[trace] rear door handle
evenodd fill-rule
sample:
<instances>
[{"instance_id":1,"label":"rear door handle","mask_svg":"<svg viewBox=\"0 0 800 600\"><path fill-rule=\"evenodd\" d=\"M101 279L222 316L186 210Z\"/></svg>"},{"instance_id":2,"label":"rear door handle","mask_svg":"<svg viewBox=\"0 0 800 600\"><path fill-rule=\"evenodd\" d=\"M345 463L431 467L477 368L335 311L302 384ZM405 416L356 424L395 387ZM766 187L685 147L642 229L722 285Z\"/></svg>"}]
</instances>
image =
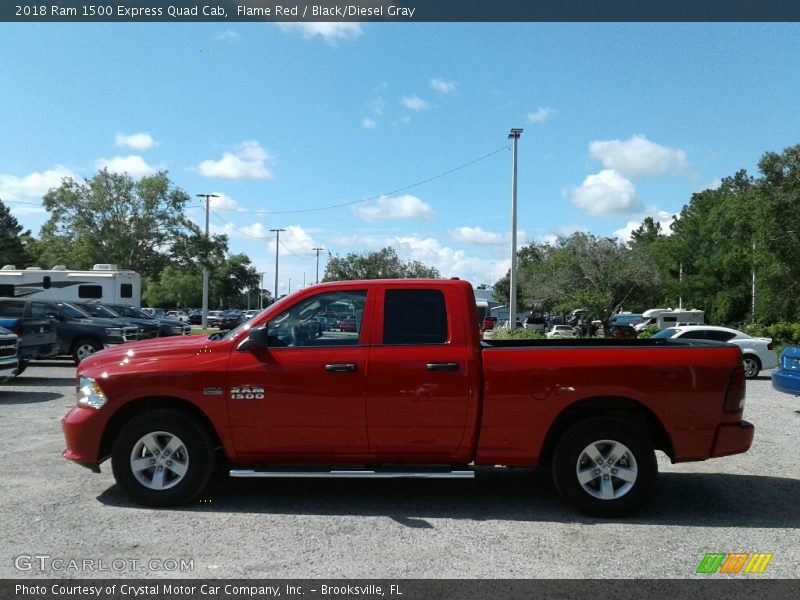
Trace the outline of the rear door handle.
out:
<instances>
[{"instance_id":1,"label":"rear door handle","mask_svg":"<svg viewBox=\"0 0 800 600\"><path fill-rule=\"evenodd\" d=\"M427 363L426 368L430 371L458 371L459 367L458 363Z\"/></svg>"},{"instance_id":2,"label":"rear door handle","mask_svg":"<svg viewBox=\"0 0 800 600\"><path fill-rule=\"evenodd\" d=\"M339 364L325 364L325 370L331 372L349 372L356 371L357 367L356 364L350 363L343 363Z\"/></svg>"}]
</instances>

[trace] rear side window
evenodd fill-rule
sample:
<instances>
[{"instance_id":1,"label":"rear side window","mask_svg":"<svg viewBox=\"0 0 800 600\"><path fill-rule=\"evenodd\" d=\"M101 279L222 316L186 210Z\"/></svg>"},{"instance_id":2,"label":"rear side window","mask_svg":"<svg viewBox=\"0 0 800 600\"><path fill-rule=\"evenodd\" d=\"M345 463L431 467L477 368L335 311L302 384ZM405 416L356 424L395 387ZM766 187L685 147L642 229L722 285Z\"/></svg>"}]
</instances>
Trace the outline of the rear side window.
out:
<instances>
[{"instance_id":1,"label":"rear side window","mask_svg":"<svg viewBox=\"0 0 800 600\"><path fill-rule=\"evenodd\" d=\"M694 339L703 340L708 339L706 330L691 330L683 333L678 337L681 339Z\"/></svg>"},{"instance_id":2,"label":"rear side window","mask_svg":"<svg viewBox=\"0 0 800 600\"><path fill-rule=\"evenodd\" d=\"M383 343L389 345L444 344L447 340L447 318L444 295L441 290L407 290L387 290L385 296L383 332Z\"/></svg>"},{"instance_id":3,"label":"rear side window","mask_svg":"<svg viewBox=\"0 0 800 600\"><path fill-rule=\"evenodd\" d=\"M0 302L0 316L16 318L22 318L25 304L25 301L6 301L4 302Z\"/></svg>"},{"instance_id":4,"label":"rear side window","mask_svg":"<svg viewBox=\"0 0 800 600\"><path fill-rule=\"evenodd\" d=\"M98 285L80 285L78 288L78 294L79 298L96 299L102 298L102 287Z\"/></svg>"},{"instance_id":5,"label":"rear side window","mask_svg":"<svg viewBox=\"0 0 800 600\"><path fill-rule=\"evenodd\" d=\"M726 342L734 338L736 334L731 332L714 330L709 330L705 333L707 334L707 339Z\"/></svg>"}]
</instances>

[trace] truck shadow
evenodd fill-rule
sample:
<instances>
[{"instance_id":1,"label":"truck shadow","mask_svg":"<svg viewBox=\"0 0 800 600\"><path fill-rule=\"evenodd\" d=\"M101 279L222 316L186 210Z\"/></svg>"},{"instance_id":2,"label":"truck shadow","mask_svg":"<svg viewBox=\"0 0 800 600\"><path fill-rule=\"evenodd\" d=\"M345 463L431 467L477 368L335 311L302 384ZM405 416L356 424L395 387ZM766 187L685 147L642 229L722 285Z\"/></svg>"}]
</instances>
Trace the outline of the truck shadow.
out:
<instances>
[{"instance_id":1,"label":"truck shadow","mask_svg":"<svg viewBox=\"0 0 800 600\"><path fill-rule=\"evenodd\" d=\"M317 516L387 516L403 526L415 528L434 528L429 519L466 519L476 521L531 521L594 524L613 522L707 527L800 528L800 486L795 479L751 475L662 473L659 477L659 488L654 499L641 511L625 519L613 520L597 519L580 515L561 499L544 469L489 470L480 471L475 480L356 480L314 479L232 479L218 476L196 505L174 509L195 512L310 515ZM115 484L97 498L110 507L135 507Z\"/></svg>"},{"instance_id":2,"label":"truck shadow","mask_svg":"<svg viewBox=\"0 0 800 600\"><path fill-rule=\"evenodd\" d=\"M33 373L25 370L25 373L12 379L8 384L18 388L21 387L48 386L48 387L63 386L73 386L75 383L75 377L38 377Z\"/></svg>"},{"instance_id":3,"label":"truck shadow","mask_svg":"<svg viewBox=\"0 0 800 600\"><path fill-rule=\"evenodd\" d=\"M0 389L0 406L9 405L16 405L37 403L46 402L57 399L64 398L63 394L52 392L20 392L19 390L7 391Z\"/></svg>"}]
</instances>

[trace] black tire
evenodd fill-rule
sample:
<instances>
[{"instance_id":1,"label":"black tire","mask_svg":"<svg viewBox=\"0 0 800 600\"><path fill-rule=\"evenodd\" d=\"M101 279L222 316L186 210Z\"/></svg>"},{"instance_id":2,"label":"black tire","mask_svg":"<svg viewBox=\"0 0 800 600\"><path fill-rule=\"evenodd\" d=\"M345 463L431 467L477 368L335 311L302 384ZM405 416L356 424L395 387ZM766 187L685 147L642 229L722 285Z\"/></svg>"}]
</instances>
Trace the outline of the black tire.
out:
<instances>
[{"instance_id":1,"label":"black tire","mask_svg":"<svg viewBox=\"0 0 800 600\"><path fill-rule=\"evenodd\" d=\"M151 411L138 415L125 425L115 439L112 450L112 468L115 479L131 499L141 504L156 507L166 507L189 503L201 493L210 481L214 471L214 442L207 428L194 416L180 411L163 409ZM134 462L149 465L134 472ZM157 446L160 452L153 454L153 446ZM164 454L171 449L175 454ZM160 465L161 474L156 473ZM175 467L180 467L182 474Z\"/></svg>"},{"instance_id":2,"label":"black tire","mask_svg":"<svg viewBox=\"0 0 800 600\"><path fill-rule=\"evenodd\" d=\"M745 373L745 377L748 379L753 379L757 377L761 369L761 363L759 359L755 356L751 354L745 354L743 357L743 366Z\"/></svg>"},{"instance_id":3,"label":"black tire","mask_svg":"<svg viewBox=\"0 0 800 600\"><path fill-rule=\"evenodd\" d=\"M564 499L581 511L592 516L605 518L622 517L634 511L647 502L654 492L658 470L654 450L648 436L632 423L621 419L605 417L593 417L579 422L567 430L558 441L551 463L552 475L557 488ZM594 463L590 458L590 454L594 454ZM614 454L621 451L621 455Z\"/></svg>"},{"instance_id":4,"label":"black tire","mask_svg":"<svg viewBox=\"0 0 800 600\"><path fill-rule=\"evenodd\" d=\"M103 349L102 344L96 340L88 338L83 338L74 342L71 351L72 358L76 365L80 363L86 357L98 351Z\"/></svg>"}]
</instances>

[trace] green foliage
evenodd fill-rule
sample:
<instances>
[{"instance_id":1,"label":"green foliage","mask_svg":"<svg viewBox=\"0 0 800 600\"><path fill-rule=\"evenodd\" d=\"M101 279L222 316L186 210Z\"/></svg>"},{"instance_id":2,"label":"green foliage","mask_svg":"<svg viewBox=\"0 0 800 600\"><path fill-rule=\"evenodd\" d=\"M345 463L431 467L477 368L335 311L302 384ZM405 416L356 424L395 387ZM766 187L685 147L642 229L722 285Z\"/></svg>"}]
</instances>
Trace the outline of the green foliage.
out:
<instances>
[{"instance_id":1,"label":"green foliage","mask_svg":"<svg viewBox=\"0 0 800 600\"><path fill-rule=\"evenodd\" d=\"M657 326L650 326L639 332L638 337L640 339L647 339L651 337L660 331Z\"/></svg>"},{"instance_id":2,"label":"green foliage","mask_svg":"<svg viewBox=\"0 0 800 600\"><path fill-rule=\"evenodd\" d=\"M546 336L542 332L524 329L520 328L512 330L504 328L500 328L493 330L492 339L499 340L537 339L546 339Z\"/></svg>"},{"instance_id":3,"label":"green foliage","mask_svg":"<svg viewBox=\"0 0 800 600\"><path fill-rule=\"evenodd\" d=\"M365 254L351 253L344 258L336 257L331 257L328 261L323 281L332 281L366 279L426 278L439 278L440 274L436 268L429 267L418 261L405 262L399 259L394 249L389 246L379 251Z\"/></svg>"},{"instance_id":4,"label":"green foliage","mask_svg":"<svg viewBox=\"0 0 800 600\"><path fill-rule=\"evenodd\" d=\"M23 228L4 203L0 199L0 266L8 264L14 265L18 268L24 268L29 266L30 258L25 246L25 240L29 238L31 231L22 232Z\"/></svg>"},{"instance_id":5,"label":"green foliage","mask_svg":"<svg viewBox=\"0 0 800 600\"><path fill-rule=\"evenodd\" d=\"M789 345L795 346L800 345L800 323L779 322L768 326L758 325L749 325L744 328L744 332L754 337L764 337L771 338L776 345L784 346Z\"/></svg>"}]
</instances>

